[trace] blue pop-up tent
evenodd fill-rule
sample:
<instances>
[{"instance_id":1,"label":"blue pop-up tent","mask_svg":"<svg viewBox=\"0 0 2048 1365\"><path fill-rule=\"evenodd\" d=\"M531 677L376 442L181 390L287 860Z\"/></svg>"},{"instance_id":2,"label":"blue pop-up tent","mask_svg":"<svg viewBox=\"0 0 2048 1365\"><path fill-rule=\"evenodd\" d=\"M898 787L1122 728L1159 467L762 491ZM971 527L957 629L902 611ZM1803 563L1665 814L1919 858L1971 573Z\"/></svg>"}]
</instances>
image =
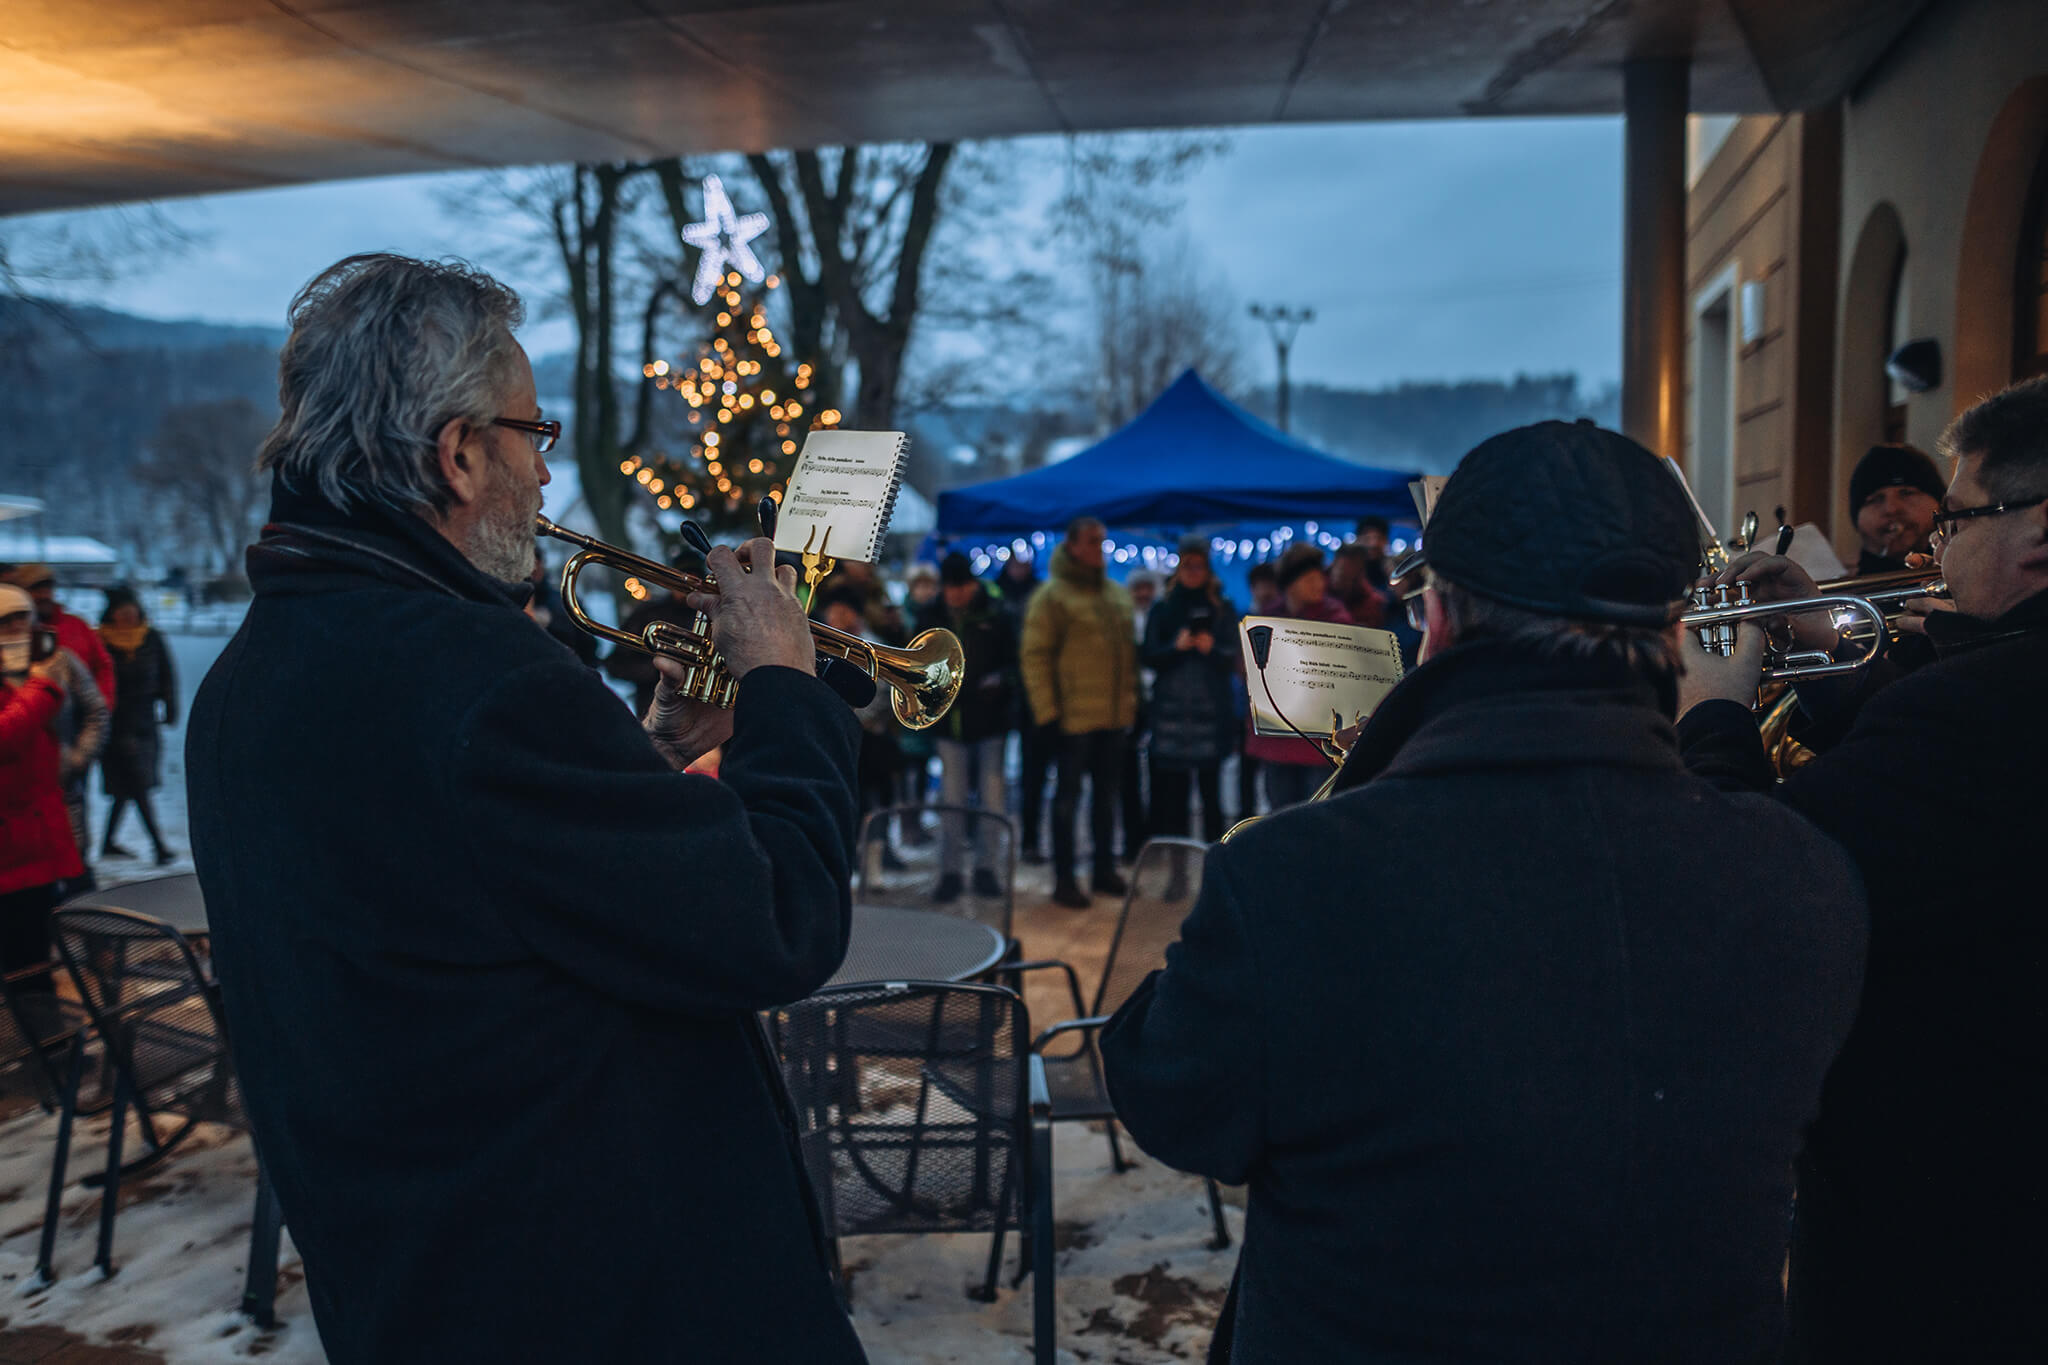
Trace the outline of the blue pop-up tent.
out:
<instances>
[{"instance_id":1,"label":"blue pop-up tent","mask_svg":"<svg viewBox=\"0 0 2048 1365\"><path fill-rule=\"evenodd\" d=\"M1094 515L1110 527L1195 525L1377 515L1411 520L1416 512L1407 486L1418 474L1367 467L1329 456L1261 421L1216 392L1191 368L1129 423L1100 442L1059 463L1018 475L942 492L937 500L939 533L1022 532L1060 527L1080 515Z\"/></svg>"}]
</instances>

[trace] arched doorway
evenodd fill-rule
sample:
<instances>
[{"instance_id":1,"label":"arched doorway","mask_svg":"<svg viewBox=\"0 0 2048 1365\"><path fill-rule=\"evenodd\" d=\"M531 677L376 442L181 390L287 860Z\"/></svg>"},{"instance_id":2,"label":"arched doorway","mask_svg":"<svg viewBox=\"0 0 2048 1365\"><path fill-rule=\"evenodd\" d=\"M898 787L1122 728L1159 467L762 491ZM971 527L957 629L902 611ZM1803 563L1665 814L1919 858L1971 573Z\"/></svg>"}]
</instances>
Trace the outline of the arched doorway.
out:
<instances>
[{"instance_id":1,"label":"arched doorway","mask_svg":"<svg viewBox=\"0 0 2048 1365\"><path fill-rule=\"evenodd\" d=\"M1846 278L1837 351L1836 447L1829 487L1831 494L1820 523L1831 528L1838 552L1855 541L1853 527L1841 504L1853 466L1872 445L1891 439L1903 439L1903 402L1894 404L1893 384L1885 372L1885 362L1896 343L1894 334L1906 321L1910 305L1906 277L1907 243L1899 214L1889 202L1881 202L1870 211L1857 235ZM1899 437L1888 434L1893 424L1899 428Z\"/></svg>"},{"instance_id":2,"label":"arched doorway","mask_svg":"<svg viewBox=\"0 0 2048 1365\"><path fill-rule=\"evenodd\" d=\"M2015 330L2012 377L2015 381L2048 375L2048 139L2044 139L2031 183L2026 214L2023 219L2019 244L2014 299Z\"/></svg>"},{"instance_id":3,"label":"arched doorway","mask_svg":"<svg viewBox=\"0 0 2048 1365\"><path fill-rule=\"evenodd\" d=\"M2035 76L2015 88L1993 122L1977 164L1965 210L1957 267L1951 396L1958 412L2010 383L2041 359L2041 257L2043 236L2041 168L2048 150L2048 76ZM2016 264L2024 260L2033 267L2033 289L2016 289Z\"/></svg>"}]
</instances>

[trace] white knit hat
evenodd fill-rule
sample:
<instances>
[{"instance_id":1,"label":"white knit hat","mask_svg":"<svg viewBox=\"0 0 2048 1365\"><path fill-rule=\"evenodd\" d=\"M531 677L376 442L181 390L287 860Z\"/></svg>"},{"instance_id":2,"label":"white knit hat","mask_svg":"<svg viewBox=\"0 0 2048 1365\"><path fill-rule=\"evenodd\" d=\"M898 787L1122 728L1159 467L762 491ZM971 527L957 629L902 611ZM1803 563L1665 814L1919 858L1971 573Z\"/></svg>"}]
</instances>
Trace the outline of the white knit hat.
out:
<instances>
[{"instance_id":1,"label":"white knit hat","mask_svg":"<svg viewBox=\"0 0 2048 1365\"><path fill-rule=\"evenodd\" d=\"M20 612L34 612L34 603L29 593L20 587L5 583L0 583L0 618Z\"/></svg>"}]
</instances>

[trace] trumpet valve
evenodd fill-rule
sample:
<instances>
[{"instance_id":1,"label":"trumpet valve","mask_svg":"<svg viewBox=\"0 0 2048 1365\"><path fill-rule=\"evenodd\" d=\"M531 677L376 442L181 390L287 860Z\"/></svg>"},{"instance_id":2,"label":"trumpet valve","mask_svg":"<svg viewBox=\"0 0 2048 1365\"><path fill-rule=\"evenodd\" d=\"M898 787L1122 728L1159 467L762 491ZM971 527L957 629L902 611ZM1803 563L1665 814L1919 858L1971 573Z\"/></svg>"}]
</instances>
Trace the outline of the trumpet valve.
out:
<instances>
[{"instance_id":1,"label":"trumpet valve","mask_svg":"<svg viewBox=\"0 0 2048 1365\"><path fill-rule=\"evenodd\" d=\"M1737 627L1731 622L1721 622L1714 626L1713 649L1724 657L1733 656ZM1729 585L1721 584L1715 587L1715 607L1726 608L1733 605Z\"/></svg>"},{"instance_id":2,"label":"trumpet valve","mask_svg":"<svg viewBox=\"0 0 2048 1365\"><path fill-rule=\"evenodd\" d=\"M715 665L719 658L709 642L709 622L700 612L688 627L665 621L657 621L649 624L643 633L643 642L650 651L696 665Z\"/></svg>"}]
</instances>

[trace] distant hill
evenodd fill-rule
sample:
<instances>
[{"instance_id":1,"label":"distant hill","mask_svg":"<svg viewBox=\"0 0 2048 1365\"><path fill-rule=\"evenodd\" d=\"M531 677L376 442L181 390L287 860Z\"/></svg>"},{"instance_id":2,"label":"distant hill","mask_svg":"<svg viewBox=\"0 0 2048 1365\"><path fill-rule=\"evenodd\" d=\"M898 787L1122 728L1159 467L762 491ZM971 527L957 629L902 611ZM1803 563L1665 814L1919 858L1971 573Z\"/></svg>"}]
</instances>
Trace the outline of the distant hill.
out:
<instances>
[{"instance_id":1,"label":"distant hill","mask_svg":"<svg viewBox=\"0 0 2048 1365\"><path fill-rule=\"evenodd\" d=\"M1352 389L1315 385L1298 386L1291 395L1291 433L1331 455L1378 467L1448 473L1467 450L1501 430L1547 419L1588 417L1611 427L1619 422L1618 392L1611 387L1586 391L1572 374L1494 380L1418 381L1377 389ZM915 415L907 420L913 438L908 481L926 494L1036 467L1050 443L1072 437L1100 438L1084 405L1070 395L1016 395L1008 403L958 406ZM1275 416L1271 389L1231 397L1268 422Z\"/></svg>"},{"instance_id":2,"label":"distant hill","mask_svg":"<svg viewBox=\"0 0 2048 1365\"><path fill-rule=\"evenodd\" d=\"M1517 376L1511 380L1416 381L1378 389L1344 389L1312 384L1294 387L1290 399L1292 433L1328 452L1375 466L1418 469L1428 473L1448 473L1468 449L1505 429L1549 419L1573 420L1583 416L1610 427L1619 425L1619 389L1582 390L1576 375ZM1272 390L1258 390L1238 400L1269 422L1275 413Z\"/></svg>"},{"instance_id":3,"label":"distant hill","mask_svg":"<svg viewBox=\"0 0 2048 1365\"><path fill-rule=\"evenodd\" d=\"M275 412L277 351L285 335L282 329L142 318L90 306L48 305L0 296L0 486L1 491L41 497L48 506L46 532L88 534L120 546L147 537L153 512L148 498L132 487L128 475L172 407L194 402L247 397L265 413Z\"/></svg>"},{"instance_id":4,"label":"distant hill","mask_svg":"<svg viewBox=\"0 0 2048 1365\"><path fill-rule=\"evenodd\" d=\"M0 297L0 353L11 345L34 344L69 350L194 350L226 345L260 345L276 350L287 337L285 328L217 323L194 319L160 320L118 312L94 306Z\"/></svg>"}]
</instances>

